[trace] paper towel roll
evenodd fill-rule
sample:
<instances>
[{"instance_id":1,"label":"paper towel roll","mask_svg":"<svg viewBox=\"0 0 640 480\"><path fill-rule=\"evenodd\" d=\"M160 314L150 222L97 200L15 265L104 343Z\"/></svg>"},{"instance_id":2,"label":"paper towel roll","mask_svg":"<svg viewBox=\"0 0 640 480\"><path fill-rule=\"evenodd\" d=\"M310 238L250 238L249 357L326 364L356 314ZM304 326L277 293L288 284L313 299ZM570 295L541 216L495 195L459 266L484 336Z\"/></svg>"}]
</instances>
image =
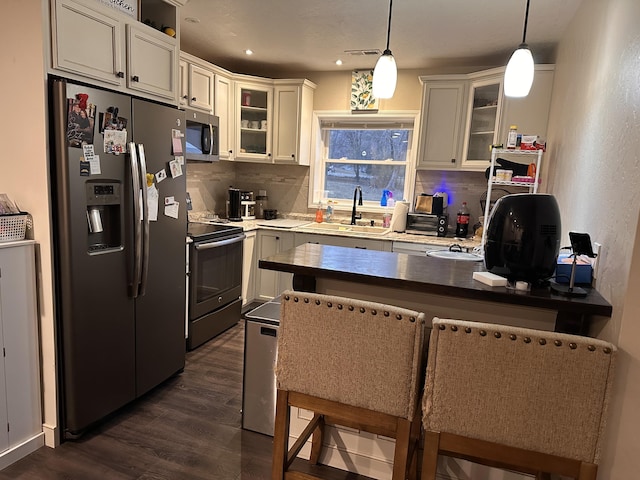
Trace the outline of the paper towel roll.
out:
<instances>
[{"instance_id":1,"label":"paper towel roll","mask_svg":"<svg viewBox=\"0 0 640 480\"><path fill-rule=\"evenodd\" d=\"M396 202L393 210L391 222L390 227L392 231L397 232L404 232L406 228L407 214L409 210L409 202Z\"/></svg>"}]
</instances>

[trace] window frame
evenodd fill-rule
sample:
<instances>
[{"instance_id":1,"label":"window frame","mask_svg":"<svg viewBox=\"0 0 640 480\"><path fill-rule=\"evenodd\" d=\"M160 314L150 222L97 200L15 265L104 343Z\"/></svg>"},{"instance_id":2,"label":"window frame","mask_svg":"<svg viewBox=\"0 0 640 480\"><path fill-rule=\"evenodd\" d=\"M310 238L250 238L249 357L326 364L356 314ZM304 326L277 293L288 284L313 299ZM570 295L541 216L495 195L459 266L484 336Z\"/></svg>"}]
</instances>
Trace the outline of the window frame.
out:
<instances>
[{"instance_id":1,"label":"window frame","mask_svg":"<svg viewBox=\"0 0 640 480\"><path fill-rule=\"evenodd\" d=\"M411 141L407 148L406 168L404 185L404 201L414 197L419 129L419 111L391 111L375 113L361 113L355 114L343 111L314 111L313 116L312 145L312 159L310 167L310 173L308 199L308 208L314 209L322 199L322 193L324 185L325 159L327 160L328 145L325 144L325 133L322 126L328 123L337 123L343 125L351 124L355 126L370 125L374 128L396 128L411 129ZM379 206L379 201L364 201L362 206L357 210L369 213L382 213L386 207ZM341 202L334 206L335 211L350 211L352 207L351 202ZM363 164L390 164L386 159L377 161L363 162ZM403 199L395 198L398 202Z\"/></svg>"}]
</instances>

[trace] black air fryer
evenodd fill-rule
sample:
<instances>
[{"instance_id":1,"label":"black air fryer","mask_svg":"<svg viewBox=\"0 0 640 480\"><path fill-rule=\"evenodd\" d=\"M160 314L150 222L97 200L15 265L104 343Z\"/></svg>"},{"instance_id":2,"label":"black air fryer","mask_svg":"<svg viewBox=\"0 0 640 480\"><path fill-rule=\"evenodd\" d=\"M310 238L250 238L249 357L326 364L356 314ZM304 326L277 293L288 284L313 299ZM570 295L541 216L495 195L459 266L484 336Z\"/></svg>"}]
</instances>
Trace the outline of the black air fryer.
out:
<instances>
[{"instance_id":1,"label":"black air fryer","mask_svg":"<svg viewBox=\"0 0 640 480\"><path fill-rule=\"evenodd\" d=\"M554 196L546 194L514 194L504 196L497 201L490 216L485 239L484 254L485 267L492 273L506 277L510 281L525 281L539 285L554 275L560 245L561 225L559 208Z\"/></svg>"}]
</instances>

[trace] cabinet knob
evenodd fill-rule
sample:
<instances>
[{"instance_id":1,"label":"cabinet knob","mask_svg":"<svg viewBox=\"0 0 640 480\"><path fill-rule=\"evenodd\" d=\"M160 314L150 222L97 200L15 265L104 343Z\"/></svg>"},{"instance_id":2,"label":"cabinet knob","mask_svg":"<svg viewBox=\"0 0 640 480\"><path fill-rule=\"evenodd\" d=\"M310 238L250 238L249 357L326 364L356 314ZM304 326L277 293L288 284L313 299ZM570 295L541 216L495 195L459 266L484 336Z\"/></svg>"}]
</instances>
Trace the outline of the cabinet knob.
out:
<instances>
[{"instance_id":1,"label":"cabinet knob","mask_svg":"<svg viewBox=\"0 0 640 480\"><path fill-rule=\"evenodd\" d=\"M267 156L270 157L271 157L271 153L268 153Z\"/></svg>"},{"instance_id":2,"label":"cabinet knob","mask_svg":"<svg viewBox=\"0 0 640 480\"><path fill-rule=\"evenodd\" d=\"M139 76L135 75L133 76L132 77L132 81L135 82L139 82Z\"/></svg>"},{"instance_id":3,"label":"cabinet knob","mask_svg":"<svg viewBox=\"0 0 640 480\"><path fill-rule=\"evenodd\" d=\"M295 154L291 154L292 159L295 159Z\"/></svg>"},{"instance_id":4,"label":"cabinet knob","mask_svg":"<svg viewBox=\"0 0 640 480\"><path fill-rule=\"evenodd\" d=\"M454 157L452 160L451 158L451 163L456 163L456 159Z\"/></svg>"},{"instance_id":5,"label":"cabinet knob","mask_svg":"<svg viewBox=\"0 0 640 480\"><path fill-rule=\"evenodd\" d=\"M233 154L233 150L229 150L229 152L228 150L229 154Z\"/></svg>"},{"instance_id":6,"label":"cabinet knob","mask_svg":"<svg viewBox=\"0 0 640 480\"><path fill-rule=\"evenodd\" d=\"M119 78L124 78L124 72L120 71L116 73L116 76Z\"/></svg>"},{"instance_id":7,"label":"cabinet knob","mask_svg":"<svg viewBox=\"0 0 640 480\"><path fill-rule=\"evenodd\" d=\"M196 97L192 97L191 100L192 101L194 102L198 99Z\"/></svg>"},{"instance_id":8,"label":"cabinet knob","mask_svg":"<svg viewBox=\"0 0 640 480\"><path fill-rule=\"evenodd\" d=\"M189 99L188 98L187 94L186 96L185 94L182 98L185 100Z\"/></svg>"}]
</instances>

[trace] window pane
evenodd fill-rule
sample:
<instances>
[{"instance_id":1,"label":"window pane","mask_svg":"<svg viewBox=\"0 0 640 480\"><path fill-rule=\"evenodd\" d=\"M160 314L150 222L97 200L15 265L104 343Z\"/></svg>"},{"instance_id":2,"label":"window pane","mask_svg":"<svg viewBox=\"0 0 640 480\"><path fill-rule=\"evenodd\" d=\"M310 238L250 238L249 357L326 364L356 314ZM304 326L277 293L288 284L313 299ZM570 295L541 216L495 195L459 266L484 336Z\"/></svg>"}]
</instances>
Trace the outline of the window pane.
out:
<instances>
[{"instance_id":1,"label":"window pane","mask_svg":"<svg viewBox=\"0 0 640 480\"><path fill-rule=\"evenodd\" d=\"M396 165L391 164L385 165L374 165L351 163L341 163L325 162L325 188L329 193L329 198L337 198L348 199L353 198L354 190L357 185L362 186L363 200L379 203L382 195L382 190L387 189L393 192L394 199L401 201L404 197L404 185L406 168L406 164Z\"/></svg>"},{"instance_id":2,"label":"window pane","mask_svg":"<svg viewBox=\"0 0 640 480\"><path fill-rule=\"evenodd\" d=\"M395 129L381 130L372 129L364 130L331 129L329 133L329 146L328 159L339 159L343 158L351 160L362 161L381 160L406 161L410 130Z\"/></svg>"}]
</instances>

